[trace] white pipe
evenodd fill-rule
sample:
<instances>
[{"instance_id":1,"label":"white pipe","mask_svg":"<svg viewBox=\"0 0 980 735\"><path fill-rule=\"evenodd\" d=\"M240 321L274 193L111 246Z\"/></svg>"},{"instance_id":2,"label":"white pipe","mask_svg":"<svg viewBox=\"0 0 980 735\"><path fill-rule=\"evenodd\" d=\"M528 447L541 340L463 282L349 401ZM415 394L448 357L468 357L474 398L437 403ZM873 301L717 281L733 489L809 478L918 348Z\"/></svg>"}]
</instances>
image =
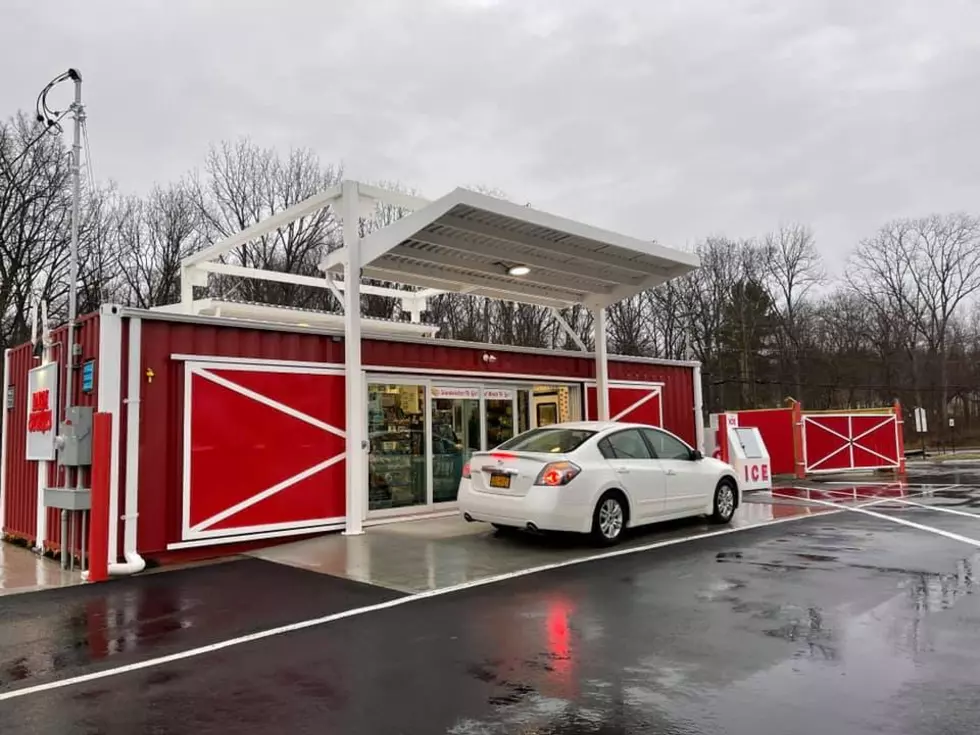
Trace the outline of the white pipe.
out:
<instances>
[{"instance_id":1,"label":"white pipe","mask_svg":"<svg viewBox=\"0 0 980 735\"><path fill-rule=\"evenodd\" d=\"M3 392L2 399L3 404L0 408L1 412L0 417L0 534L4 525L5 517L5 507L7 456L7 447L9 436L9 416L10 412L6 404L7 394L10 378L10 349L4 349L2 381Z\"/></svg>"},{"instance_id":2,"label":"white pipe","mask_svg":"<svg viewBox=\"0 0 980 735\"><path fill-rule=\"evenodd\" d=\"M71 230L69 269L69 308L67 330L66 380L64 390L64 417L73 405L75 324L77 317L78 258L81 188L81 130L85 120L85 113L82 101L82 76L75 70L69 70L69 74L74 82L74 102L71 106L74 121L71 171L72 183ZM59 408L55 407L56 424ZM67 540L61 539L63 547Z\"/></svg>"},{"instance_id":3,"label":"white pipe","mask_svg":"<svg viewBox=\"0 0 980 735\"><path fill-rule=\"evenodd\" d=\"M145 569L146 563L137 551L139 468L139 443L142 372L141 365L141 318L129 318L129 347L126 397L125 401L127 423L126 446L126 471L124 509L124 532L123 549L124 563L117 563L112 556L108 571L111 576L121 576L139 573ZM118 424L114 421L114 447L118 447ZM114 526L110 523L110 532L114 534ZM121 361L116 364L121 368Z\"/></svg>"}]
</instances>

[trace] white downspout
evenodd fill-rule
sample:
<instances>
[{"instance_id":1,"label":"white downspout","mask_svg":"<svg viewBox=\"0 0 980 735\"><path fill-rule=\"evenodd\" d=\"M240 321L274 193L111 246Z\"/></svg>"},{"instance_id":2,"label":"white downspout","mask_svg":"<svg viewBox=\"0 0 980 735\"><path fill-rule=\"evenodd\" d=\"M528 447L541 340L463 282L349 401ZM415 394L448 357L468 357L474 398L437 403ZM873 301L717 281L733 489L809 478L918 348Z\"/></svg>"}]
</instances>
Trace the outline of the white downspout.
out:
<instances>
[{"instance_id":1,"label":"white downspout","mask_svg":"<svg viewBox=\"0 0 980 735\"><path fill-rule=\"evenodd\" d=\"M597 411L596 416L599 421L608 421L610 417L609 410L607 335L607 327L606 310L601 306L597 306L593 309L594 317L594 332L596 371L596 389Z\"/></svg>"},{"instance_id":2,"label":"white downspout","mask_svg":"<svg viewBox=\"0 0 980 735\"><path fill-rule=\"evenodd\" d=\"M121 576L139 573L145 569L146 563L137 550L139 469L139 443L140 437L142 368L141 363L141 318L129 318L128 364L125 405L127 422L126 445L126 466L124 508L123 557L125 561L121 563L116 561L116 555L110 556L109 572L110 576ZM115 421L113 427L114 447L118 447L118 429Z\"/></svg>"},{"instance_id":3,"label":"white downspout","mask_svg":"<svg viewBox=\"0 0 980 735\"><path fill-rule=\"evenodd\" d=\"M2 379L3 394L1 399L4 403L0 407L1 412L0 419L0 536L4 527L7 463L7 448L9 437L9 415L10 411L6 403L7 399L7 393L10 377L10 349L4 349Z\"/></svg>"}]
</instances>

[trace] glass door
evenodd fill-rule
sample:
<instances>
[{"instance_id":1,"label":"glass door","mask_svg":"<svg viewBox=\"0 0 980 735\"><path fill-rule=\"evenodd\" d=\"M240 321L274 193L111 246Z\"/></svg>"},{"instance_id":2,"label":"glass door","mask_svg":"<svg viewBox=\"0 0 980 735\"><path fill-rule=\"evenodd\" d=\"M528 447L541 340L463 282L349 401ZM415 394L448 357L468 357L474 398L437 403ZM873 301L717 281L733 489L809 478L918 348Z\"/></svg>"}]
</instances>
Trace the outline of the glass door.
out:
<instances>
[{"instance_id":1,"label":"glass door","mask_svg":"<svg viewBox=\"0 0 980 735\"><path fill-rule=\"evenodd\" d=\"M425 425L425 386L416 384L368 384L368 439L369 443L368 468L369 511L424 505L428 504L427 481L427 445Z\"/></svg>"},{"instance_id":2,"label":"glass door","mask_svg":"<svg viewBox=\"0 0 980 735\"><path fill-rule=\"evenodd\" d=\"M485 448L489 450L494 448L516 435L517 427L515 406L516 398L516 391L512 389L487 388L483 392L485 411Z\"/></svg>"},{"instance_id":3,"label":"glass door","mask_svg":"<svg viewBox=\"0 0 980 735\"><path fill-rule=\"evenodd\" d=\"M452 502L456 500L463 467L474 451L481 450L480 389L476 387L435 385L431 389L432 456L432 503Z\"/></svg>"}]
</instances>

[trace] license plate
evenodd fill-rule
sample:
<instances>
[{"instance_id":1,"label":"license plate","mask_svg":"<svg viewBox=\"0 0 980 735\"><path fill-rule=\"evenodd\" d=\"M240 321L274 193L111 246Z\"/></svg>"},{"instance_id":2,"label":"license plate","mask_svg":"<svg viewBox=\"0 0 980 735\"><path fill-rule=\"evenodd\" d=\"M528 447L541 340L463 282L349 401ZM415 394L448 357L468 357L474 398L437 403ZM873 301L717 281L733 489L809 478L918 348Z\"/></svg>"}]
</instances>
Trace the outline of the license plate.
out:
<instances>
[{"instance_id":1,"label":"license plate","mask_svg":"<svg viewBox=\"0 0 980 735\"><path fill-rule=\"evenodd\" d=\"M511 482L511 476L506 474L490 474L490 487L505 489L509 489Z\"/></svg>"}]
</instances>

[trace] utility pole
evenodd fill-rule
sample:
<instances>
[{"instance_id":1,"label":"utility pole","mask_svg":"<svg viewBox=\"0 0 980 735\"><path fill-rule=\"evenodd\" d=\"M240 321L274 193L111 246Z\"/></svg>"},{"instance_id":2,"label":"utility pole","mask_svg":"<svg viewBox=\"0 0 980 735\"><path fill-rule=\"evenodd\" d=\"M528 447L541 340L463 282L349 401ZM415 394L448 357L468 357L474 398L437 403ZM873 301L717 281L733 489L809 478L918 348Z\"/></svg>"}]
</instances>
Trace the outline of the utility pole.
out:
<instances>
[{"instance_id":1,"label":"utility pole","mask_svg":"<svg viewBox=\"0 0 980 735\"><path fill-rule=\"evenodd\" d=\"M69 309L67 331L66 380L65 393L65 410L66 416L73 403L73 383L75 361L74 332L77 315L78 249L81 189L81 142L82 130L85 120L85 113L82 101L82 76L76 69L69 69L68 76L74 83L74 101L70 108L73 114L72 181L71 239L70 250L69 279Z\"/></svg>"}]
</instances>

